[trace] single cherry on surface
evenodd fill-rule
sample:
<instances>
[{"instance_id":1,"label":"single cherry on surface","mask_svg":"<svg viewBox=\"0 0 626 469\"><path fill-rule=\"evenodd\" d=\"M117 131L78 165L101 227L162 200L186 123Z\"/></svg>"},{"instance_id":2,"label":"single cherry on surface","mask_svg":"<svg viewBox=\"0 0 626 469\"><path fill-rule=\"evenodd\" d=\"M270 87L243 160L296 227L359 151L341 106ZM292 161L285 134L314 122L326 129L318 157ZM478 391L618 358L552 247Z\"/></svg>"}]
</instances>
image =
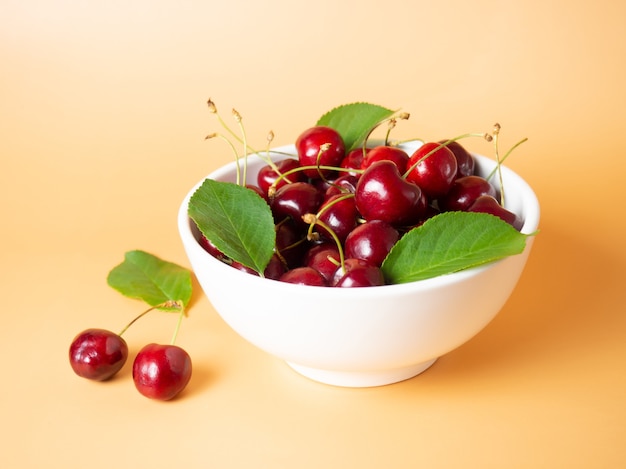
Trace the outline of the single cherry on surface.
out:
<instances>
[{"instance_id":1,"label":"single cherry on surface","mask_svg":"<svg viewBox=\"0 0 626 469\"><path fill-rule=\"evenodd\" d=\"M138 391L146 397L163 401L172 399L184 389L190 380L192 372L192 363L189 354L183 349L175 345L153 344L145 345L138 353L133 364L133 380Z\"/></svg>"},{"instance_id":2,"label":"single cherry on surface","mask_svg":"<svg viewBox=\"0 0 626 469\"><path fill-rule=\"evenodd\" d=\"M437 143L429 142L418 148L411 156L408 163L408 168L412 168L407 175L407 180L412 182L419 186L429 199L436 199L446 194L450 188L457 174L457 161L451 150Z\"/></svg>"},{"instance_id":3,"label":"single cherry on surface","mask_svg":"<svg viewBox=\"0 0 626 469\"><path fill-rule=\"evenodd\" d=\"M326 126L316 126L306 130L300 134L296 140L295 145L299 161L301 166L324 166L339 167L346 154L345 144L340 134L333 128ZM311 178L320 178L320 172L323 176L327 176L333 172L328 170L308 169L304 171L305 175Z\"/></svg>"},{"instance_id":4,"label":"single cherry on surface","mask_svg":"<svg viewBox=\"0 0 626 469\"><path fill-rule=\"evenodd\" d=\"M72 342L69 349L69 358L72 369L79 376L90 380L103 381L112 377L124 366L128 356L128 346L124 339L119 335L108 330L95 328L90 328L77 335Z\"/></svg>"}]
</instances>

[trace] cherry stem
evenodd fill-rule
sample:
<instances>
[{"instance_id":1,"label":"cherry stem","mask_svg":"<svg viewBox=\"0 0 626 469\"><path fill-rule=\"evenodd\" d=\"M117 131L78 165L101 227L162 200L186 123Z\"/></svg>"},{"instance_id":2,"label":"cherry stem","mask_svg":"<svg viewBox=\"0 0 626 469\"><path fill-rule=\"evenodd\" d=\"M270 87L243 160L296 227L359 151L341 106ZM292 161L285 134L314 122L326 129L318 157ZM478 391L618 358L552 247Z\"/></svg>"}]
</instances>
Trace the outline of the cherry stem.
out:
<instances>
[{"instance_id":1,"label":"cherry stem","mask_svg":"<svg viewBox=\"0 0 626 469\"><path fill-rule=\"evenodd\" d=\"M236 149L232 142L225 136L219 133L213 133L206 136L205 140L218 137L225 141L230 147L232 151L235 156L236 168L236 185L240 185L241 176L241 172L240 167L238 160L239 160L238 154Z\"/></svg>"},{"instance_id":2,"label":"cherry stem","mask_svg":"<svg viewBox=\"0 0 626 469\"><path fill-rule=\"evenodd\" d=\"M181 307L174 333L173 334L170 344L173 345L175 344L177 337L179 331L181 326L185 311L183 307Z\"/></svg>"},{"instance_id":3,"label":"cherry stem","mask_svg":"<svg viewBox=\"0 0 626 469\"><path fill-rule=\"evenodd\" d=\"M363 141L363 148L365 152L367 142L372 133L383 124L386 122L388 123L388 127L384 141L384 145L388 145L388 141L389 135L391 131L396 125L398 119L404 120L408 120L411 114L404 112L400 113L394 113L394 115L382 120L369 129Z\"/></svg>"},{"instance_id":4,"label":"cherry stem","mask_svg":"<svg viewBox=\"0 0 626 469\"><path fill-rule=\"evenodd\" d=\"M168 300L164 302L153 306L152 306L137 316L131 321L120 331L118 335L121 336L138 320L150 312L156 309L166 308L170 308L179 309L184 313L184 310L182 302L178 300Z\"/></svg>"},{"instance_id":5,"label":"cherry stem","mask_svg":"<svg viewBox=\"0 0 626 469\"><path fill-rule=\"evenodd\" d=\"M388 127L386 132L384 141L384 145L387 146L389 145L389 139L391 132L395 127L398 121L394 118L390 118L388 122Z\"/></svg>"},{"instance_id":6,"label":"cherry stem","mask_svg":"<svg viewBox=\"0 0 626 469\"><path fill-rule=\"evenodd\" d=\"M319 175L321 180L326 181L326 179L323 173L322 172L320 162L322 155L324 152L328 151L331 145L329 143L325 143L320 146L316 160L316 164L315 166Z\"/></svg>"},{"instance_id":7,"label":"cherry stem","mask_svg":"<svg viewBox=\"0 0 626 469\"><path fill-rule=\"evenodd\" d=\"M343 249L341 242L336 234L332 229L332 228L325 223L319 220L317 215L316 215L310 213L303 215L303 220L310 225L309 232L311 233L314 225L318 225L325 229L331 236L336 244L338 249L340 260L340 266L345 273L345 261Z\"/></svg>"},{"instance_id":8,"label":"cherry stem","mask_svg":"<svg viewBox=\"0 0 626 469\"><path fill-rule=\"evenodd\" d=\"M518 142L513 146L507 152L500 160L500 164L503 164L505 161L511 154L516 148L528 140L528 138L524 138ZM485 179L490 180L495 174L498 170L497 166L489 174Z\"/></svg>"},{"instance_id":9,"label":"cherry stem","mask_svg":"<svg viewBox=\"0 0 626 469\"><path fill-rule=\"evenodd\" d=\"M223 128L232 136L238 141L241 142L241 138L230 128L222 118L215 105L210 98L207 103L210 112L215 115L218 121Z\"/></svg>"},{"instance_id":10,"label":"cherry stem","mask_svg":"<svg viewBox=\"0 0 626 469\"><path fill-rule=\"evenodd\" d=\"M502 163L500 159L498 142L499 140L499 134L501 127L499 123L494 124L493 137L494 152L495 158L497 163L496 168L498 175L499 182L500 188L500 203L503 207L505 203L505 194L502 175L501 167L501 163Z\"/></svg>"},{"instance_id":11,"label":"cherry stem","mask_svg":"<svg viewBox=\"0 0 626 469\"><path fill-rule=\"evenodd\" d=\"M299 166L279 174L279 175L273 183L268 190L270 196L276 191L276 187L281 180L285 179L289 182L288 176L303 171L311 169L325 170L341 172L350 173L363 173L365 170L361 170L352 168L345 168L332 166L320 165L307 165L303 166Z\"/></svg>"},{"instance_id":12,"label":"cherry stem","mask_svg":"<svg viewBox=\"0 0 626 469\"><path fill-rule=\"evenodd\" d=\"M240 140L243 145L244 153L243 157L244 161L243 178L241 185L245 185L247 180L247 160L249 152L249 148L247 144L247 137L244 126L242 122L242 118L238 111L232 108L232 113L234 118L238 125L241 132L242 136Z\"/></svg>"}]
</instances>

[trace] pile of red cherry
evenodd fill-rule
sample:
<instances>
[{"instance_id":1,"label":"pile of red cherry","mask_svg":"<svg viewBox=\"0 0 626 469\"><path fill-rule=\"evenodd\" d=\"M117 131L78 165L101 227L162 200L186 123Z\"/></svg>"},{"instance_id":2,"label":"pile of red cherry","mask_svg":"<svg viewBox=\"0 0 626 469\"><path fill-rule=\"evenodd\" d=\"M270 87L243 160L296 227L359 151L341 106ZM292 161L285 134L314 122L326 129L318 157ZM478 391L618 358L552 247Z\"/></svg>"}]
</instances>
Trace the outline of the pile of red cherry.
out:
<instances>
[{"instance_id":1,"label":"pile of red cherry","mask_svg":"<svg viewBox=\"0 0 626 469\"><path fill-rule=\"evenodd\" d=\"M264 272L266 278L292 283L320 286L357 287L384 285L385 279L380 267L390 250L402 235L442 211L464 211L489 213L499 217L519 230L522 224L521 218L499 204L495 187L484 178L475 174L475 162L470 153L457 141L424 143L411 156L399 147L388 145L357 149L347 152L340 134L330 127L317 126L304 131L295 141L297 156L264 167L258 172L257 185L247 186L258 192L269 204L275 221L276 233L275 253ZM241 270L258 275L251 269L227 258L205 237L201 235L200 244L213 256Z\"/></svg>"}]
</instances>

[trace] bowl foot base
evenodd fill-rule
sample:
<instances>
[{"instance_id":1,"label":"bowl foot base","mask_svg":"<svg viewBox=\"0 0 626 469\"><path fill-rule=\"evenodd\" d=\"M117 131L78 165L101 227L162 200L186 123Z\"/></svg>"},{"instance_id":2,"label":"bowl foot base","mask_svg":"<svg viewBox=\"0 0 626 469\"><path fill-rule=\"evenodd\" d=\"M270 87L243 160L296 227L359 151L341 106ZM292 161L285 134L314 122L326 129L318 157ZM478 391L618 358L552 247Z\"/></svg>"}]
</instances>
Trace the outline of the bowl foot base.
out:
<instances>
[{"instance_id":1,"label":"bowl foot base","mask_svg":"<svg viewBox=\"0 0 626 469\"><path fill-rule=\"evenodd\" d=\"M355 372L339 371L319 369L304 366L291 362L286 362L290 367L300 374L315 381L331 385L345 387L371 387L387 385L406 380L416 376L423 372L433 365L437 358L421 363L403 368L392 370L365 372Z\"/></svg>"}]
</instances>

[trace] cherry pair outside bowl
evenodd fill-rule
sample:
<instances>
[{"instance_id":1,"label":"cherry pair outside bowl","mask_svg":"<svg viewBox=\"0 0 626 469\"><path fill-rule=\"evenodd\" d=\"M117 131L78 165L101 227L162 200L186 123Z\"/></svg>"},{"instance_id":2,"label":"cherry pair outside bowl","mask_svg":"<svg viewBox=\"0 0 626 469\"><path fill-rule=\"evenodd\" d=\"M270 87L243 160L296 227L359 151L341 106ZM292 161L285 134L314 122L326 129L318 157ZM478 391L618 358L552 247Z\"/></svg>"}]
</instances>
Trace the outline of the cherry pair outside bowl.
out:
<instances>
[{"instance_id":1,"label":"cherry pair outside bowl","mask_svg":"<svg viewBox=\"0 0 626 469\"><path fill-rule=\"evenodd\" d=\"M201 180L184 198L178 214L178 228L190 264L205 294L223 320L240 336L262 350L284 361L301 374L316 381L337 386L364 387L385 385L408 379L425 371L441 356L460 346L481 331L503 307L519 280L532 247L534 237L528 237L526 247L522 253L486 265L439 277L403 284L355 288L337 288L296 285L258 277L233 268L213 257L202 248L198 241L198 232L187 213L190 198L202 183ZM506 167L501 167L506 191L506 207L524 218L523 233L532 234L538 228L540 212L538 200L533 190L522 178ZM210 179L235 182L237 163L233 162L209 174ZM248 157L247 183L255 184L257 173L266 163L255 154ZM497 165L494 160L475 154L477 174L485 176ZM274 149L270 156L276 161L287 157L285 153L295 154L295 147L290 145ZM410 142L401 146L410 156L421 143Z\"/></svg>"}]
</instances>

